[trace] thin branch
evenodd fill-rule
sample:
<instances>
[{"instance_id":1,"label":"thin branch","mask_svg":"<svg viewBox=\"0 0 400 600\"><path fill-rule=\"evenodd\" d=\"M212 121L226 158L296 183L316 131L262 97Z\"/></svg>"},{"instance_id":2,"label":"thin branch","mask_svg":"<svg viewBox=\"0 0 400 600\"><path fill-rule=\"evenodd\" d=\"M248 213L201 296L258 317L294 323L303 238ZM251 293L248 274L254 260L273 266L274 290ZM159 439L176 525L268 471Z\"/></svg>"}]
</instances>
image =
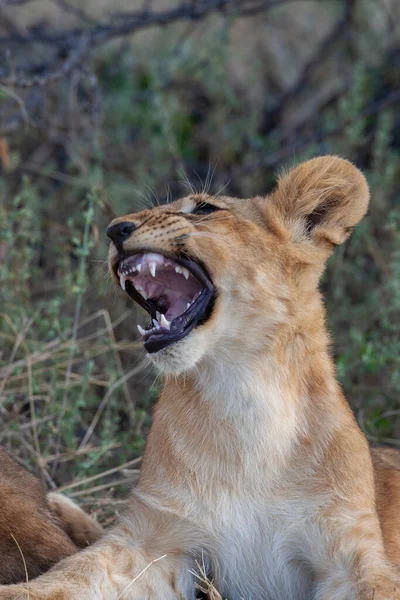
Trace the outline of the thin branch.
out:
<instances>
[{"instance_id":1,"label":"thin branch","mask_svg":"<svg viewBox=\"0 0 400 600\"><path fill-rule=\"evenodd\" d=\"M25 574L27 587L27 600L30 600L29 578L26 562L24 555L20 546L20 545L15 537L11 532L10 535L14 541L17 546L18 549L21 556L24 567Z\"/></svg>"},{"instance_id":2,"label":"thin branch","mask_svg":"<svg viewBox=\"0 0 400 600\"><path fill-rule=\"evenodd\" d=\"M134 34L138 31L157 26L165 26L182 21L199 22L214 13L246 17L261 13L285 3L292 3L299 0L202 0L202 2L182 2L174 8L156 11L151 11L151 3L146 2L140 10L112 15L108 23L97 23L88 27L80 27L58 32L44 31L42 27L32 26L24 36L14 32L0 38L0 45L8 49L14 45L40 44L53 48L55 56L46 63L34 66L20 67L13 72L9 67L3 66L0 70L0 81L3 85L24 88L47 85L65 76L76 67L82 66L82 62L93 49L114 39ZM23 5L31 0L3 0L3 5L0 0L0 7L7 5ZM73 7L65 0L54 0L64 11L71 12ZM73 9L76 16L87 22L90 17L80 9ZM61 65L54 66L55 57L66 56ZM37 75L38 70L41 74Z\"/></svg>"},{"instance_id":3,"label":"thin branch","mask_svg":"<svg viewBox=\"0 0 400 600\"><path fill-rule=\"evenodd\" d=\"M2 8L8 6L18 6L25 5L29 3L35 1L33 0L0 0L0 8Z\"/></svg>"},{"instance_id":4,"label":"thin branch","mask_svg":"<svg viewBox=\"0 0 400 600\"><path fill-rule=\"evenodd\" d=\"M312 144L324 142L324 140L341 134L344 130L358 121L374 115L389 107L400 103L400 88L392 92L382 99L369 104L355 117L340 122L338 126L331 129L324 129L316 132L312 135L297 139L291 144L259 160L255 160L239 169L241 174L249 174L256 171L261 167L274 168L281 163L294 156L296 152L303 149Z\"/></svg>"},{"instance_id":5,"label":"thin branch","mask_svg":"<svg viewBox=\"0 0 400 600\"><path fill-rule=\"evenodd\" d=\"M76 6L71 5L67 0L52 0L55 5L65 12L70 14L89 25L93 25L98 24L95 19L94 19L84 11Z\"/></svg>"},{"instance_id":6,"label":"thin branch","mask_svg":"<svg viewBox=\"0 0 400 600\"><path fill-rule=\"evenodd\" d=\"M307 88L315 73L330 56L338 41L342 40L351 24L354 5L354 0L345 0L343 14L336 22L331 30L321 42L312 56L305 64L295 82L285 90L283 94L277 100L272 108L268 107L265 111L259 129L260 134L265 135L272 129L276 127L282 120L282 115L288 104L294 100L303 90Z\"/></svg>"},{"instance_id":7,"label":"thin branch","mask_svg":"<svg viewBox=\"0 0 400 600\"><path fill-rule=\"evenodd\" d=\"M10 87L30 88L31 87L41 87L58 80L62 78L75 68L78 68L84 56L88 51L90 42L89 37L82 36L78 43L77 47L71 53L68 58L57 67L49 70L41 75L33 75L29 77L24 76L20 71L13 75L8 77L4 77L0 78L0 83L5 86Z\"/></svg>"}]
</instances>

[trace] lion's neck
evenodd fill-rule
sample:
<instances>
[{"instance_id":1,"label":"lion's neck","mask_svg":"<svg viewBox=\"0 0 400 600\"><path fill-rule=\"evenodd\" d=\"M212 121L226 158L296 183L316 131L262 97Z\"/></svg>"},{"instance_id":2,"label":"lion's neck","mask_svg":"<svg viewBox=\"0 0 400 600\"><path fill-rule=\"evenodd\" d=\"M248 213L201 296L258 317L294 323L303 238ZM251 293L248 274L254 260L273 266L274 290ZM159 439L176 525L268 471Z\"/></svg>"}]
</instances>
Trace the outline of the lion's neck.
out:
<instances>
[{"instance_id":1,"label":"lion's neck","mask_svg":"<svg viewBox=\"0 0 400 600\"><path fill-rule=\"evenodd\" d=\"M221 464L228 465L232 460L243 468L243 473L257 472L257 464L272 475L281 471L291 463L302 443L322 444L328 443L333 431L339 425L343 402L334 374L334 370L327 348L327 339L325 335L314 341L297 334L293 336L281 336L273 348L269 348L261 355L247 357L243 348L240 360L213 359L205 362L191 375L167 380L159 404L154 425L158 429L168 430L173 453L187 462L189 468L209 479L215 467L216 476L221 472Z\"/></svg>"}]
</instances>

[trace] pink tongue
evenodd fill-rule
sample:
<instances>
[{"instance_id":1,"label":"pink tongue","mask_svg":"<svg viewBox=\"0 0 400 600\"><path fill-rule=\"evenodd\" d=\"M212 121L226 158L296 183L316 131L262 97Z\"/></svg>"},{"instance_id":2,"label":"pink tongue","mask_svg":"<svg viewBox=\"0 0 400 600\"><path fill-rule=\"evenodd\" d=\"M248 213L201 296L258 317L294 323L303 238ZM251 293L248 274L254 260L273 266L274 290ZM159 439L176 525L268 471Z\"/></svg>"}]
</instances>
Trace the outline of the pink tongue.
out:
<instances>
[{"instance_id":1,"label":"pink tongue","mask_svg":"<svg viewBox=\"0 0 400 600\"><path fill-rule=\"evenodd\" d=\"M180 297L177 301L171 304L165 316L170 321L182 314L187 310L187 305L191 303L191 297Z\"/></svg>"},{"instance_id":2,"label":"pink tongue","mask_svg":"<svg viewBox=\"0 0 400 600\"><path fill-rule=\"evenodd\" d=\"M187 310L187 305L193 301L194 297L198 295L202 288L201 284L191 275L187 281L183 275L177 273L171 269L164 269L158 268L155 279L149 274L137 275L134 279L134 284L143 288L148 298L158 298L161 296L168 298L169 307L165 317L170 321L180 315Z\"/></svg>"}]
</instances>

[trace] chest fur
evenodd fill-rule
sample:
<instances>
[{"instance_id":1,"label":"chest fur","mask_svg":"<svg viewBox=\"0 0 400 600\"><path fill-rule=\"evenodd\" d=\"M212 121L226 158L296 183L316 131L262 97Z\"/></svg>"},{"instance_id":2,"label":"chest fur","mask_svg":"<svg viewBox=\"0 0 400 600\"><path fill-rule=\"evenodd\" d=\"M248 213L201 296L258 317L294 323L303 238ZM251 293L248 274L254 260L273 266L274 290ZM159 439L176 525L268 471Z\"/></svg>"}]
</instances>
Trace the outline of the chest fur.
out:
<instances>
[{"instance_id":1,"label":"chest fur","mask_svg":"<svg viewBox=\"0 0 400 600\"><path fill-rule=\"evenodd\" d=\"M250 500L242 499L236 502L231 500L220 507L221 513L207 520L204 526L213 529L215 546L211 551L211 573L216 585L223 597L232 600L287 600L292 597L298 600L307 600L312 597L313 581L306 555L308 510L306 501L300 499L276 502L272 501L257 505Z\"/></svg>"}]
</instances>

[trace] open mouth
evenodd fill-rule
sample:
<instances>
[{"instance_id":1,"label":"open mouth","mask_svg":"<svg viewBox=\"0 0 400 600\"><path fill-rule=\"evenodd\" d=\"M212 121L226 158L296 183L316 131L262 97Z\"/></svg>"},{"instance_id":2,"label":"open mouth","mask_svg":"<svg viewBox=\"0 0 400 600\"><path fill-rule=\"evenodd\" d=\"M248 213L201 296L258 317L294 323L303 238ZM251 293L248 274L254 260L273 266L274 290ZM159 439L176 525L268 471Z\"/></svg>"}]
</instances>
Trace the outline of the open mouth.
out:
<instances>
[{"instance_id":1,"label":"open mouth","mask_svg":"<svg viewBox=\"0 0 400 600\"><path fill-rule=\"evenodd\" d=\"M205 322L210 314L215 291L212 283L203 267L193 260L188 258L180 258L176 260L157 253L138 253L123 259L118 266L118 275L121 287L141 306L149 313L151 319L148 327L144 330L139 324L138 328L143 338L145 348L148 353L154 353L188 335L195 326Z\"/></svg>"}]
</instances>

